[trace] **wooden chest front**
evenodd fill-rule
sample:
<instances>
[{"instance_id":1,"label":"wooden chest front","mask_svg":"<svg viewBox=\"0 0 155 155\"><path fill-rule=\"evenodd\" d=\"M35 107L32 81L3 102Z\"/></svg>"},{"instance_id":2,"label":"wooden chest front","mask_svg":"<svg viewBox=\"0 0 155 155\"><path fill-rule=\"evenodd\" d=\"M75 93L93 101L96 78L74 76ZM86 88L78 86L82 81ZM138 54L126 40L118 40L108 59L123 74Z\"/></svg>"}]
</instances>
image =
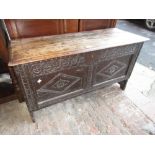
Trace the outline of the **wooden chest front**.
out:
<instances>
[{"instance_id":1,"label":"wooden chest front","mask_svg":"<svg viewBox=\"0 0 155 155\"><path fill-rule=\"evenodd\" d=\"M50 105L67 99L102 87L107 86L106 85L127 80L129 77L133 68L138 55L143 43L144 38L139 37L137 42L133 40L129 43L126 37L123 41L117 40L120 32L124 34L122 31L115 29L109 30L101 30L86 32L79 34L74 34L62 35L61 40L59 36L53 37L45 37L46 41L42 40L38 38L30 40L19 40L24 43L23 45L26 50L26 54L24 53L22 58L19 57L18 52L22 50L23 47L19 46L15 46L14 51L18 51L12 55L18 61L10 61L10 66L12 66L15 72L26 100L29 111L31 112ZM33 53L29 59L27 57L31 52L36 52L36 55ZM118 37L115 39L108 35L113 35L113 37ZM40 54L37 55L37 49Z\"/></svg>"}]
</instances>

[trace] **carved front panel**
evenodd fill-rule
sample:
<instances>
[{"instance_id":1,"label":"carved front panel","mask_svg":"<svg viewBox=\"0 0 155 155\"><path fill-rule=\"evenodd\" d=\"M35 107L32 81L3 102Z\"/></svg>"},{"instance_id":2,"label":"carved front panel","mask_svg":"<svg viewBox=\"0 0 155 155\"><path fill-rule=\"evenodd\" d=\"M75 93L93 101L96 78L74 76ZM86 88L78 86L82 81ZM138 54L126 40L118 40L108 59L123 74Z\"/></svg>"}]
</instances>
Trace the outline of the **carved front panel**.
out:
<instances>
[{"instance_id":1,"label":"carved front panel","mask_svg":"<svg viewBox=\"0 0 155 155\"><path fill-rule=\"evenodd\" d=\"M89 54L84 54L80 55L76 55L64 57L57 58L43 61L35 62L28 64L29 74L29 79L31 82L33 89L34 90L36 99L38 104L43 104L45 101L50 99L53 100L60 98L66 95L69 95L74 92L78 91L82 91L91 84L90 67L91 62Z\"/></svg>"},{"instance_id":2,"label":"carved front panel","mask_svg":"<svg viewBox=\"0 0 155 155\"><path fill-rule=\"evenodd\" d=\"M127 74L128 69L130 65L132 58L134 58L137 51L137 44L132 44L134 45L129 45L107 49L96 51L92 51L85 53L67 56L41 61L33 62L26 64L20 66L22 67L16 70L16 74L19 74L21 78L20 79L22 85L25 92L25 94L30 110L35 110L60 101L62 99L66 99L80 93L86 92L90 90L94 89L93 86L104 85L102 84L109 81L113 82L113 79L122 78L124 79Z\"/></svg>"},{"instance_id":3,"label":"carved front panel","mask_svg":"<svg viewBox=\"0 0 155 155\"><path fill-rule=\"evenodd\" d=\"M47 75L33 78L33 89L35 90L38 103L45 101L52 98L54 99L61 96L68 95L73 92L77 91L81 91L86 88L88 79L88 71L89 71L88 67L74 67L76 68L68 69L62 71Z\"/></svg>"},{"instance_id":4,"label":"carved front panel","mask_svg":"<svg viewBox=\"0 0 155 155\"><path fill-rule=\"evenodd\" d=\"M130 44L132 45L127 45L118 47L110 48L93 52L94 62L97 63L104 61L112 60L118 58L126 56L135 54L137 50L138 44Z\"/></svg>"},{"instance_id":5,"label":"carved front panel","mask_svg":"<svg viewBox=\"0 0 155 155\"><path fill-rule=\"evenodd\" d=\"M60 93L65 91L68 90L68 89L79 81L81 80L81 78L77 76L73 76L68 74L60 73L57 74L49 81L42 86L41 87L41 88L36 91L41 92L47 92ZM37 83L41 83L43 81L39 79L37 82Z\"/></svg>"},{"instance_id":6,"label":"carved front panel","mask_svg":"<svg viewBox=\"0 0 155 155\"><path fill-rule=\"evenodd\" d=\"M94 74L93 83L94 85L97 84L108 81L108 80L112 80L113 79L118 78L124 75L125 77L127 70L130 60L131 56L126 56L124 57L123 57L107 61L103 61L95 64L94 69Z\"/></svg>"},{"instance_id":7,"label":"carved front panel","mask_svg":"<svg viewBox=\"0 0 155 155\"><path fill-rule=\"evenodd\" d=\"M105 82L109 80L115 79L126 75L127 74L127 70L130 64L130 61L133 55L137 53L138 44L132 44L128 45L117 47L101 50L93 52L93 60L94 68L93 83L94 85Z\"/></svg>"}]
</instances>

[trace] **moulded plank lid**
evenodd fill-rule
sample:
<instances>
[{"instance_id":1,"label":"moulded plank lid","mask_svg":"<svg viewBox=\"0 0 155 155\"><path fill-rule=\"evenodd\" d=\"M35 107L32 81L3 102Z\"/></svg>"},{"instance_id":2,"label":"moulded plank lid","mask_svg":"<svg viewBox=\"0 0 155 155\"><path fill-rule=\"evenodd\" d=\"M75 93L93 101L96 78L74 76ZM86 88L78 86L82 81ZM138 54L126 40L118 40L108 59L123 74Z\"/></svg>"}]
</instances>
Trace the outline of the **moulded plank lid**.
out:
<instances>
[{"instance_id":1,"label":"moulded plank lid","mask_svg":"<svg viewBox=\"0 0 155 155\"><path fill-rule=\"evenodd\" d=\"M76 54L103 49L131 44L143 42L149 40L149 39L144 37L115 28L109 28L107 29L103 29L99 30L89 31L74 33L58 35L39 37L20 39L14 40L11 42L10 51L10 57L9 66L13 66L32 62L37 61L45 60L58 57Z\"/></svg>"}]
</instances>

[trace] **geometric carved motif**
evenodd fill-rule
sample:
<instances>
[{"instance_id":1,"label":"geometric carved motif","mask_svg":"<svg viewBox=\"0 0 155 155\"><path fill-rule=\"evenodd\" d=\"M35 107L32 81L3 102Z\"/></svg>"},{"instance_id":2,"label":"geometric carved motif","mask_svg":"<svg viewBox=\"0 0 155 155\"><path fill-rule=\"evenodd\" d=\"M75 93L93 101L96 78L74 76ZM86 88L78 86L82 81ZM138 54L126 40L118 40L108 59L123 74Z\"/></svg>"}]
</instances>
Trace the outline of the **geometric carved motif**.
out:
<instances>
[{"instance_id":1,"label":"geometric carved motif","mask_svg":"<svg viewBox=\"0 0 155 155\"><path fill-rule=\"evenodd\" d=\"M116 47L108 49L105 50L100 53L100 55L98 55L97 60L97 62L103 62L101 61L105 60L103 61L112 60L116 58L125 56L134 54L136 51L137 46L136 44L132 45L134 44L130 45L128 45L120 47Z\"/></svg>"},{"instance_id":2,"label":"geometric carved motif","mask_svg":"<svg viewBox=\"0 0 155 155\"><path fill-rule=\"evenodd\" d=\"M62 70L72 68L70 67L80 66L84 64L85 64L85 57L81 55L76 55L72 56L67 56L63 58L58 58L47 60L42 61L34 62L30 64L29 65L29 70L31 70L30 74L34 77L47 75L52 73L55 72Z\"/></svg>"},{"instance_id":3,"label":"geometric carved motif","mask_svg":"<svg viewBox=\"0 0 155 155\"><path fill-rule=\"evenodd\" d=\"M58 73L57 75L45 84L39 89L38 88L37 92L47 92L60 93L67 90L81 79L82 78L74 76L61 73Z\"/></svg>"},{"instance_id":4,"label":"geometric carved motif","mask_svg":"<svg viewBox=\"0 0 155 155\"><path fill-rule=\"evenodd\" d=\"M112 77L113 76L122 70L126 67L126 64L123 63L117 60L113 60L115 61L112 61L106 66L100 70L97 74L101 76Z\"/></svg>"}]
</instances>

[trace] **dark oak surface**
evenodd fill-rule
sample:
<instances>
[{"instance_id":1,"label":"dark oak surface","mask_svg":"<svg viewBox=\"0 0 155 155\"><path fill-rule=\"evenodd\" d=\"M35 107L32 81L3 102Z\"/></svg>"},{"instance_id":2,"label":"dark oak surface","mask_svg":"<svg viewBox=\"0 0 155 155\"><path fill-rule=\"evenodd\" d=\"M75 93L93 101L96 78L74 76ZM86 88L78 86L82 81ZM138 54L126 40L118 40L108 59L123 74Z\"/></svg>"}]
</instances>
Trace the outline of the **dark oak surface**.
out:
<instances>
[{"instance_id":1,"label":"dark oak surface","mask_svg":"<svg viewBox=\"0 0 155 155\"><path fill-rule=\"evenodd\" d=\"M64 56L76 54L90 51L103 49L126 45L141 42L148 40L148 39L137 35L120 30L116 28L108 28L110 29L99 30L89 31L78 33L67 34L51 36L44 37L40 37L25 39L17 39L11 42L10 55L10 59L9 66L14 66L20 64L49 59Z\"/></svg>"}]
</instances>

